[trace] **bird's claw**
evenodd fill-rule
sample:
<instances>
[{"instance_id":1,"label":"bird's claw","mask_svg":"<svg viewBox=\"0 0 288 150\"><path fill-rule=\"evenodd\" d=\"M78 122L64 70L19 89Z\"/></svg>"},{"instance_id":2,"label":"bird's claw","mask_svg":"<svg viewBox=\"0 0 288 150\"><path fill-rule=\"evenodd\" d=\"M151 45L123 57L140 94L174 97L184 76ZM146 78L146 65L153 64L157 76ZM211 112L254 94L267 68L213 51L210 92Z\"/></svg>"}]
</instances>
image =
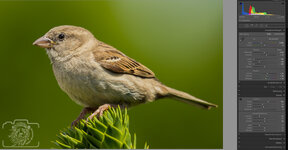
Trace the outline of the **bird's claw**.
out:
<instances>
[{"instance_id":1,"label":"bird's claw","mask_svg":"<svg viewBox=\"0 0 288 150\"><path fill-rule=\"evenodd\" d=\"M94 111L96 109L93 108L85 107L81 112L79 116L78 116L76 120L75 120L71 123L71 127L76 126L79 122L79 121L83 119L87 113L90 113Z\"/></svg>"},{"instance_id":2,"label":"bird's claw","mask_svg":"<svg viewBox=\"0 0 288 150\"><path fill-rule=\"evenodd\" d=\"M71 123L71 127L76 126L79 122L81 119L78 118Z\"/></svg>"},{"instance_id":3,"label":"bird's claw","mask_svg":"<svg viewBox=\"0 0 288 150\"><path fill-rule=\"evenodd\" d=\"M101 117L99 116L102 116L104 111L109 109L111 106L110 104L105 104L103 105L102 105L93 113L87 118L86 122L88 122L90 118L91 121L95 116Z\"/></svg>"}]
</instances>

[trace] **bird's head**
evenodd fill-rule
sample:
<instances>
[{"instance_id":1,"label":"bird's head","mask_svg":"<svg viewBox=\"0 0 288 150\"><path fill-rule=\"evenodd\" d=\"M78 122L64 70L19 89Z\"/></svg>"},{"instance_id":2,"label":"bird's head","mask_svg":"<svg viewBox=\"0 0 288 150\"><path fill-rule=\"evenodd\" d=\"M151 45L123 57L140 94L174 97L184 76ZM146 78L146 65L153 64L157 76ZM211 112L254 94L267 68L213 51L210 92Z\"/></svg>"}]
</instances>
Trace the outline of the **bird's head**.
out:
<instances>
[{"instance_id":1,"label":"bird's head","mask_svg":"<svg viewBox=\"0 0 288 150\"><path fill-rule=\"evenodd\" d=\"M62 26L55 27L51 29L43 36L36 40L36 41L32 44L40 47L45 48L49 56L52 60L55 59L62 59L66 57L80 52L81 51L85 51L85 48L80 48L84 46L87 47L91 47L96 40L93 35L92 33L91 33L87 30L81 27L74 26L68 25L64 25Z\"/></svg>"}]
</instances>

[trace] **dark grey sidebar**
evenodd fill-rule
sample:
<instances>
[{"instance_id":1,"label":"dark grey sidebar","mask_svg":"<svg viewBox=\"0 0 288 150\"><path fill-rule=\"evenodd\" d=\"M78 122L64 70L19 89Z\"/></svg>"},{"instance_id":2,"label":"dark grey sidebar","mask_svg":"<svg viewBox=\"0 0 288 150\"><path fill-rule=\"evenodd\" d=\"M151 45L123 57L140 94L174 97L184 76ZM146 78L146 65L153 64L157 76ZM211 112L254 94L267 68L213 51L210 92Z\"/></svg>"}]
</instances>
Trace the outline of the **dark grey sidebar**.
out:
<instances>
[{"instance_id":1,"label":"dark grey sidebar","mask_svg":"<svg viewBox=\"0 0 288 150\"><path fill-rule=\"evenodd\" d=\"M285 0L237 0L238 11L237 36L238 44L237 48L238 54L238 85L237 90L238 106L237 111L238 119L237 144L238 150L286 150L286 29L286 15Z\"/></svg>"}]
</instances>

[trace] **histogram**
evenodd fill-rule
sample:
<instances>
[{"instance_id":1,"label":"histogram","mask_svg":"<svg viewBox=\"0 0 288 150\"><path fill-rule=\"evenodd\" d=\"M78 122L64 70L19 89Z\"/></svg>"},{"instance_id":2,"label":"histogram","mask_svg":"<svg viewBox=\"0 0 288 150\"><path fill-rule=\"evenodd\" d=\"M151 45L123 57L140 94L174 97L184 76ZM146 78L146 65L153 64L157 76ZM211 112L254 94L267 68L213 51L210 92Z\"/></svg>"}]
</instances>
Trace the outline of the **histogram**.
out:
<instances>
[{"instance_id":1,"label":"histogram","mask_svg":"<svg viewBox=\"0 0 288 150\"><path fill-rule=\"evenodd\" d=\"M240 3L241 6L242 4L242 8L241 15L271 15L273 14L269 14L266 12L256 12L255 7L251 5L249 7L249 12L247 12L249 13L245 12L244 7L244 3Z\"/></svg>"}]
</instances>

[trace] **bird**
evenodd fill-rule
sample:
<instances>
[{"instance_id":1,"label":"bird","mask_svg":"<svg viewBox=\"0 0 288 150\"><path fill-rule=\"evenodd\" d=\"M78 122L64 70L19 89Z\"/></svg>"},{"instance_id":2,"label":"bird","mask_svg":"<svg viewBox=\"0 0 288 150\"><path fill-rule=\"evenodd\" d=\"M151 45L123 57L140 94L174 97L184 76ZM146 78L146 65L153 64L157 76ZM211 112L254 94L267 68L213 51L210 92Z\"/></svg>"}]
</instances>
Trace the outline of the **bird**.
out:
<instances>
[{"instance_id":1,"label":"bird","mask_svg":"<svg viewBox=\"0 0 288 150\"><path fill-rule=\"evenodd\" d=\"M75 102L83 107L83 108L80 114L72 123L72 125L76 125L80 120L85 118L88 113L92 114L86 119L93 119L94 116L99 116L103 115L103 112L111 107L117 107L118 105L122 108L129 108L136 105L144 103L152 102L159 99L166 98L170 98L200 107L200 108L209 109L213 107L217 107L217 105L200 99L187 93L167 86L160 82L159 80L151 70L137 61L129 57L117 49L99 40L88 30L79 26L69 25L61 25L51 29L45 34L34 42L33 45L38 46L45 49L50 60L55 77L61 89Z\"/></svg>"}]
</instances>

